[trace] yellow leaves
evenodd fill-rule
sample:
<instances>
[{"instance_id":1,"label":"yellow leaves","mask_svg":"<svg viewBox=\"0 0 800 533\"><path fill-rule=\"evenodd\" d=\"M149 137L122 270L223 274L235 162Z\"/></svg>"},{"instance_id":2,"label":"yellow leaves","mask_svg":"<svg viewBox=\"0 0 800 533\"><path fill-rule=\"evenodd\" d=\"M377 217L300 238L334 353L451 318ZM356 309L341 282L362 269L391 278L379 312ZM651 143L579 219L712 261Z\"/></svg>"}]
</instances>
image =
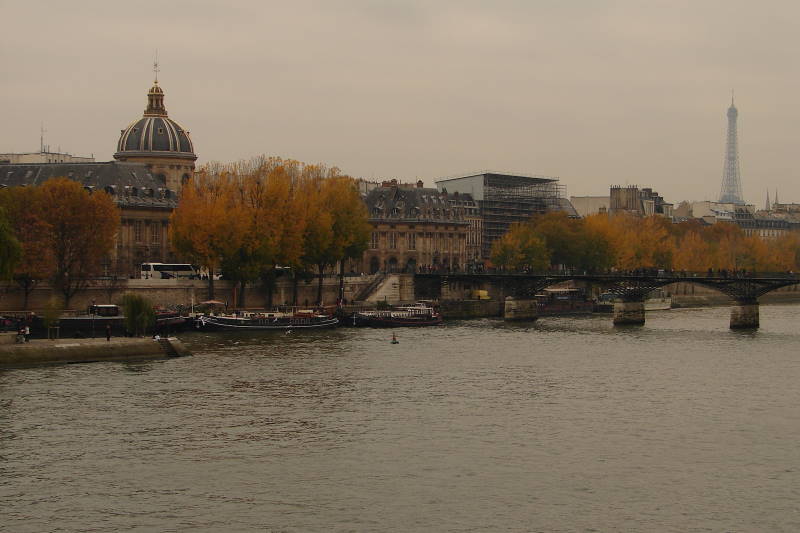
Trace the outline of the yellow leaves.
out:
<instances>
[{"instance_id":1,"label":"yellow leaves","mask_svg":"<svg viewBox=\"0 0 800 533\"><path fill-rule=\"evenodd\" d=\"M352 179L342 175L337 168L328 168L323 165L305 165L296 161L270 157L260 157L225 165L218 163L208 164L198 173L198 177L185 187L180 203L172 216L171 237L176 251L211 268L217 268L224 263L226 273L237 279L248 280L279 264L296 266L303 262L315 264L331 264L354 249L354 243L363 241L364 248L369 236L369 227L365 208Z\"/></svg>"}]
</instances>

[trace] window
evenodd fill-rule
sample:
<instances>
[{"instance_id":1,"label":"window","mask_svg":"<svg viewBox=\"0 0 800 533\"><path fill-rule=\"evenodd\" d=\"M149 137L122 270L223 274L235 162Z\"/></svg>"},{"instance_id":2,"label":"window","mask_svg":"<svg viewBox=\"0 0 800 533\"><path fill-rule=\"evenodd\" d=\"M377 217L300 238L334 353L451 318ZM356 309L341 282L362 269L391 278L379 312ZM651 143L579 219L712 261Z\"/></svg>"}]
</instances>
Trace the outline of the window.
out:
<instances>
[{"instance_id":1,"label":"window","mask_svg":"<svg viewBox=\"0 0 800 533\"><path fill-rule=\"evenodd\" d=\"M161 234L160 229L161 229L159 224L151 224L150 228L151 230L151 244L160 244L161 240Z\"/></svg>"},{"instance_id":2,"label":"window","mask_svg":"<svg viewBox=\"0 0 800 533\"><path fill-rule=\"evenodd\" d=\"M379 236L378 232L372 232L371 236L370 245L370 249L378 249L379 240Z\"/></svg>"},{"instance_id":3,"label":"window","mask_svg":"<svg viewBox=\"0 0 800 533\"><path fill-rule=\"evenodd\" d=\"M393 232L389 232L388 237L389 249L396 249L397 239L397 233Z\"/></svg>"},{"instance_id":4,"label":"window","mask_svg":"<svg viewBox=\"0 0 800 533\"><path fill-rule=\"evenodd\" d=\"M415 250L416 248L416 233L411 232L407 234L407 248L410 250Z\"/></svg>"},{"instance_id":5,"label":"window","mask_svg":"<svg viewBox=\"0 0 800 533\"><path fill-rule=\"evenodd\" d=\"M133 225L134 233L134 240L137 244L143 242L144 234L144 229L142 221L134 221Z\"/></svg>"},{"instance_id":6,"label":"window","mask_svg":"<svg viewBox=\"0 0 800 533\"><path fill-rule=\"evenodd\" d=\"M158 128L158 134L163 134L164 132L163 128Z\"/></svg>"}]
</instances>

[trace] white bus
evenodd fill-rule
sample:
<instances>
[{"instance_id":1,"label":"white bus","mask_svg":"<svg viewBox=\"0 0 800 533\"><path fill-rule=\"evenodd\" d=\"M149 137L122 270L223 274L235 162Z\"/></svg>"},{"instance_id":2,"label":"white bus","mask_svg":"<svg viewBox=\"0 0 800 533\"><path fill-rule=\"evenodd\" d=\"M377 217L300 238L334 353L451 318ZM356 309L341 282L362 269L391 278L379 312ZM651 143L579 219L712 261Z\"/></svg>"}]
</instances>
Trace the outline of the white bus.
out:
<instances>
[{"instance_id":1,"label":"white bus","mask_svg":"<svg viewBox=\"0 0 800 533\"><path fill-rule=\"evenodd\" d=\"M175 278L194 279L199 277L197 271L193 265L189 264L150 263L142 263L141 268L141 279L171 279Z\"/></svg>"}]
</instances>

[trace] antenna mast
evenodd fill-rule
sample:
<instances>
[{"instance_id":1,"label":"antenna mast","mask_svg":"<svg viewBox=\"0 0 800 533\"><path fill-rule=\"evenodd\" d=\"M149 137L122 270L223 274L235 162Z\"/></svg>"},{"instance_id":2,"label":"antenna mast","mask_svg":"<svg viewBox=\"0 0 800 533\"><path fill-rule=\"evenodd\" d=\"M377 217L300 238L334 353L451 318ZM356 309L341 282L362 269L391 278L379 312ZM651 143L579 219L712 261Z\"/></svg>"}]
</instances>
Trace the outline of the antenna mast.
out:
<instances>
[{"instance_id":1,"label":"antenna mast","mask_svg":"<svg viewBox=\"0 0 800 533\"><path fill-rule=\"evenodd\" d=\"M45 151L44 138L44 133L48 130L45 130L43 123L44 122L41 122L40 127L40 153L44 153Z\"/></svg>"}]
</instances>

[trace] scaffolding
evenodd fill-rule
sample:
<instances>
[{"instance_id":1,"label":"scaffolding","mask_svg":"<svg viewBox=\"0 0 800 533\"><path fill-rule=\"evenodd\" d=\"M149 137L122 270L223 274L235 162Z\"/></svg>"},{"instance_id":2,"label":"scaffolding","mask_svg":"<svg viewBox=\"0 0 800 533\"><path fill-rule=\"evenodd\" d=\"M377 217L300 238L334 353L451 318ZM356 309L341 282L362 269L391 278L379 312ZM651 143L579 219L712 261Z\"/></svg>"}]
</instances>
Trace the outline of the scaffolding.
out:
<instances>
[{"instance_id":1,"label":"scaffolding","mask_svg":"<svg viewBox=\"0 0 800 533\"><path fill-rule=\"evenodd\" d=\"M534 178L515 176L487 174L485 178L484 200L479 203L484 221L482 251L484 258L490 258L492 243L503 236L512 224L528 221L532 216L562 209L560 199L564 197L565 187L552 178Z\"/></svg>"},{"instance_id":2,"label":"scaffolding","mask_svg":"<svg viewBox=\"0 0 800 533\"><path fill-rule=\"evenodd\" d=\"M437 186L452 192L456 191L473 195L478 204L483 222L483 229L481 239L481 250L484 260L491 256L491 247L494 241L504 235L512 224L528 221L533 215L562 210L565 193L565 187L558 182L558 178L551 177L489 172L469 175L450 178L437 181Z\"/></svg>"}]
</instances>

